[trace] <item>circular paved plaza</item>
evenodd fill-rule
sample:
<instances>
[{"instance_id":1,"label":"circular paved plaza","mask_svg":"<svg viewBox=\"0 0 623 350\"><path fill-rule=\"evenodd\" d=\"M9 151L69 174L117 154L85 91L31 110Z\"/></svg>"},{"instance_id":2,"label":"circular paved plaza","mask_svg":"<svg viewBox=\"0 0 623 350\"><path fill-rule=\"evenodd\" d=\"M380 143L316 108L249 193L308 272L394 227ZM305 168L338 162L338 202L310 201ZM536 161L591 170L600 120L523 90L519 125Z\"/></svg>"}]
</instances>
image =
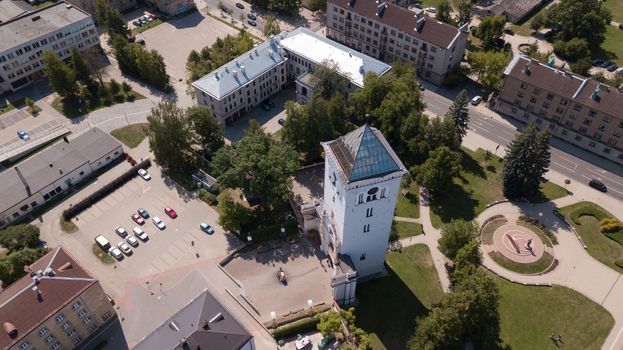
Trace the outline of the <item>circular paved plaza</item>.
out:
<instances>
[{"instance_id":1,"label":"circular paved plaza","mask_svg":"<svg viewBox=\"0 0 623 350\"><path fill-rule=\"evenodd\" d=\"M506 223L495 230L493 237L493 244L496 250L510 260L520 263L531 263L540 259L547 248L537 234L525 227L512 223Z\"/></svg>"}]
</instances>

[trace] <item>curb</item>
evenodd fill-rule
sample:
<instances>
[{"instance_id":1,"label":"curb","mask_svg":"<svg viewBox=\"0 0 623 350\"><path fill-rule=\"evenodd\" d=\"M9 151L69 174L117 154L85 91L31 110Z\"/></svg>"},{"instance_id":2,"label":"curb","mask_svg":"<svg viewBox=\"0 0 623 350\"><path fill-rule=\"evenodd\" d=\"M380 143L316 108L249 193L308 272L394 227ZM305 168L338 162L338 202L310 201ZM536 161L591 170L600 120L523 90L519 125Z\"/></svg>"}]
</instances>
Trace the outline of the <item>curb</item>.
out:
<instances>
[{"instance_id":1,"label":"curb","mask_svg":"<svg viewBox=\"0 0 623 350\"><path fill-rule=\"evenodd\" d=\"M480 265L497 276L506 280L513 283L526 286L532 286L547 287L551 287L554 285L551 283L536 283L522 282L511 279L500 274L486 266L487 265Z\"/></svg>"}]
</instances>

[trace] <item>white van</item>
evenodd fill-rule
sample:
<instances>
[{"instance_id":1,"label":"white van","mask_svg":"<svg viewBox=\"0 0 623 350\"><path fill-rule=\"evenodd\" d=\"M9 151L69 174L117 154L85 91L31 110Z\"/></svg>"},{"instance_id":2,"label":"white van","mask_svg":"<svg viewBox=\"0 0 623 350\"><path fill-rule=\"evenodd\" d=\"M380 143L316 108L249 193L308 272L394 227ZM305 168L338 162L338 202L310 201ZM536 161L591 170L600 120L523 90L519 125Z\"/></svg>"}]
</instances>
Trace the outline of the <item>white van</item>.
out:
<instances>
[{"instance_id":1,"label":"white van","mask_svg":"<svg viewBox=\"0 0 623 350\"><path fill-rule=\"evenodd\" d=\"M103 249L107 251L111 246L110 242L102 235L101 234L95 237L95 239L96 243Z\"/></svg>"}]
</instances>

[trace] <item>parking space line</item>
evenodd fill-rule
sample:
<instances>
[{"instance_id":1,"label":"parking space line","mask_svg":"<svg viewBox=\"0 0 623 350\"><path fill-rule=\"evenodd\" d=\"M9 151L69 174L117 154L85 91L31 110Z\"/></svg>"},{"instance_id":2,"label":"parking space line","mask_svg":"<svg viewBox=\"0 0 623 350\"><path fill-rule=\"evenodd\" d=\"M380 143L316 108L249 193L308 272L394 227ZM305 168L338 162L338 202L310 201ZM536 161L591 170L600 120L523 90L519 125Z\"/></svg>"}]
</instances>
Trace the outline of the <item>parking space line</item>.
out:
<instances>
[{"instance_id":1,"label":"parking space line","mask_svg":"<svg viewBox=\"0 0 623 350\"><path fill-rule=\"evenodd\" d=\"M144 194L145 193L152 188L150 187L152 186L148 186L144 189L143 189L142 193Z\"/></svg>"},{"instance_id":2,"label":"parking space line","mask_svg":"<svg viewBox=\"0 0 623 350\"><path fill-rule=\"evenodd\" d=\"M104 199L100 201L93 207L96 208L103 212L109 210L112 206L112 205L107 203L106 199ZM114 203L113 204L114 206Z\"/></svg>"},{"instance_id":3,"label":"parking space line","mask_svg":"<svg viewBox=\"0 0 623 350\"><path fill-rule=\"evenodd\" d=\"M93 205L89 211L90 215L91 214L96 218L102 215L103 211L97 207L99 206L97 205L94 206Z\"/></svg>"},{"instance_id":4,"label":"parking space line","mask_svg":"<svg viewBox=\"0 0 623 350\"><path fill-rule=\"evenodd\" d=\"M184 254L182 255L190 254L194 252L194 250L191 245L189 241L183 240L185 241L180 241L176 242L175 246Z\"/></svg>"},{"instance_id":5,"label":"parking space line","mask_svg":"<svg viewBox=\"0 0 623 350\"><path fill-rule=\"evenodd\" d=\"M128 197L130 193L126 194L123 191L123 187L122 187L109 195L108 197L112 198L117 202L123 201L123 199Z\"/></svg>"}]
</instances>

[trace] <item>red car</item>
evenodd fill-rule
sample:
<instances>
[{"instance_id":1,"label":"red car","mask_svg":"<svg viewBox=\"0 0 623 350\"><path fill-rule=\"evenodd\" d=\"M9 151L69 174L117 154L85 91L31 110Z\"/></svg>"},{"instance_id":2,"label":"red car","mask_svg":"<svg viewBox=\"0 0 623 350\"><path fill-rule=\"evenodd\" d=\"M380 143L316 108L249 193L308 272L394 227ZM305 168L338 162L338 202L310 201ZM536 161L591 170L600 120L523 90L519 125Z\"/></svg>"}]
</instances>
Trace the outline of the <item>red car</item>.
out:
<instances>
[{"instance_id":1,"label":"red car","mask_svg":"<svg viewBox=\"0 0 623 350\"><path fill-rule=\"evenodd\" d=\"M133 221L140 225L143 225L145 223L144 219L139 215L140 214L134 213L131 217Z\"/></svg>"},{"instance_id":2,"label":"red car","mask_svg":"<svg viewBox=\"0 0 623 350\"><path fill-rule=\"evenodd\" d=\"M177 215L176 211L169 207L165 207L164 210L164 211L168 216L172 218L176 218L177 216Z\"/></svg>"}]
</instances>

